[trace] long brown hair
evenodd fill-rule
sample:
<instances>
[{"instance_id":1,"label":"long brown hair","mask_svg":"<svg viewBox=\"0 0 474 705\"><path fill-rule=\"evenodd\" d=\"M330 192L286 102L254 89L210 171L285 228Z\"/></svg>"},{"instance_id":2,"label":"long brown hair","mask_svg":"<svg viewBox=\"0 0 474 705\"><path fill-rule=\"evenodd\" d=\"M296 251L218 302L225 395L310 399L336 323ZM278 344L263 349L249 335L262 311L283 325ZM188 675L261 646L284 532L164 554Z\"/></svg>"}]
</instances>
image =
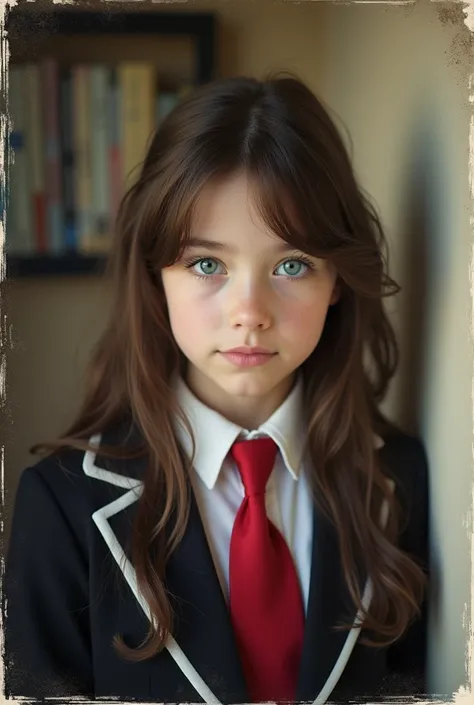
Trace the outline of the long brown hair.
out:
<instances>
[{"instance_id":1,"label":"long brown hair","mask_svg":"<svg viewBox=\"0 0 474 705\"><path fill-rule=\"evenodd\" d=\"M153 136L136 183L125 193L117 218L109 265L113 294L110 321L92 354L85 397L75 422L58 441L35 446L34 452L58 452L62 447L89 448L88 438L128 419L142 438L139 447L107 447L100 452L109 455L146 456L147 469L132 538L132 556L139 586L159 625L137 649L128 648L118 635L114 645L124 657L135 661L149 658L162 649L173 627L173 612L164 581L167 560L183 536L190 509L188 474L192 463L178 443L174 422L177 414L187 423L174 398L171 382L176 372L184 374L187 363L172 336L160 271L179 260L191 230L194 208L204 185L242 170L252 183L255 202L263 219L273 232L299 250L330 260L336 268L341 294L338 302L330 308L319 344L302 366L305 407L309 420L307 447L314 468L311 480L315 500L337 528L345 580L355 606L363 611L356 558L360 557L373 584L374 596L363 623L364 644L381 646L397 640L420 609L425 577L419 566L395 545L402 519L398 502L387 484L373 440L374 432L384 437L391 427L378 408L399 363L395 336L383 307L383 298L398 293L399 287L388 275L385 237L379 218L357 181L342 137L320 100L296 77L286 74L268 76L264 81L239 76L198 87L167 118ZM382 500L390 503L389 522L384 530L379 523Z\"/></svg>"}]
</instances>

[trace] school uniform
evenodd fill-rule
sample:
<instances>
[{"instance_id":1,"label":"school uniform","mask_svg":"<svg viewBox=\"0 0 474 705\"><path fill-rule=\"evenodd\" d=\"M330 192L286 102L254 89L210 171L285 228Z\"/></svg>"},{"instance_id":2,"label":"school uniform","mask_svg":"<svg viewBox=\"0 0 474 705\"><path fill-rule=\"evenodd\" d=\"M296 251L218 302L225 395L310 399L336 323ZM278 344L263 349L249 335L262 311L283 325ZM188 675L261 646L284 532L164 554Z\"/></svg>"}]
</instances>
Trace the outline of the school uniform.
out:
<instances>
[{"instance_id":1,"label":"school uniform","mask_svg":"<svg viewBox=\"0 0 474 705\"><path fill-rule=\"evenodd\" d=\"M145 639L151 617L148 605L138 591L128 543L145 472L145 460L112 460L101 456L100 444L121 443L125 430L118 427L92 439L96 452L67 451L43 460L23 472L17 492L5 581L6 695L34 697L83 695L87 697L116 696L119 700L242 703L250 700L229 615L229 546L233 522L245 492L229 453L234 441L269 436L279 448L265 498L268 516L285 538L296 569L305 611L304 641L297 688L297 701L342 701L386 695L425 694L426 608L399 643L387 648L367 648L346 632L334 632L332 626L355 611L344 585L336 530L312 503L308 483L308 458L300 457L306 419L302 413L302 382L300 377L288 397L267 422L253 432L240 428L200 402L179 377L175 382L177 397L193 428L197 444L194 465L190 476L191 512L184 538L170 559L166 571L166 586L176 613L176 626L165 650L148 661L135 663L122 660L113 649L112 638L120 633L129 646L136 647ZM428 568L428 508L427 465L422 445L417 439L398 433L384 439L374 437L374 444L390 471L390 479L403 505L409 507L409 520L400 537L400 545ZM190 439L178 420L175 427L184 450L190 454ZM370 584L362 583L370 596Z\"/></svg>"}]
</instances>

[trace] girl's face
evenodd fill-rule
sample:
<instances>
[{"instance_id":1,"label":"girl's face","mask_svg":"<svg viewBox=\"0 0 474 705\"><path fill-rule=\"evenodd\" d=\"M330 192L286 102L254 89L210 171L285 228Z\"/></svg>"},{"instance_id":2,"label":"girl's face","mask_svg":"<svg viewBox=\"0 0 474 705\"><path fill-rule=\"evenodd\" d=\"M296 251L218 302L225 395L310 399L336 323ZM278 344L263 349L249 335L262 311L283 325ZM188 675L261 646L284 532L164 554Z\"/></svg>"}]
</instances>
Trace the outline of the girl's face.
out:
<instances>
[{"instance_id":1,"label":"girl's face","mask_svg":"<svg viewBox=\"0 0 474 705\"><path fill-rule=\"evenodd\" d=\"M297 368L309 357L320 339L329 305L337 301L336 273L329 263L293 249L268 230L255 211L248 196L246 176L237 175L219 184L206 187L199 200L192 235L193 240L205 240L208 244L190 244L179 262L162 270L162 279L174 338L188 361L186 379L188 386L201 401L244 428L253 429L265 421L283 401L291 389ZM274 354L264 358L265 363L254 366L238 366L223 355L224 351L241 346L262 347Z\"/></svg>"}]
</instances>

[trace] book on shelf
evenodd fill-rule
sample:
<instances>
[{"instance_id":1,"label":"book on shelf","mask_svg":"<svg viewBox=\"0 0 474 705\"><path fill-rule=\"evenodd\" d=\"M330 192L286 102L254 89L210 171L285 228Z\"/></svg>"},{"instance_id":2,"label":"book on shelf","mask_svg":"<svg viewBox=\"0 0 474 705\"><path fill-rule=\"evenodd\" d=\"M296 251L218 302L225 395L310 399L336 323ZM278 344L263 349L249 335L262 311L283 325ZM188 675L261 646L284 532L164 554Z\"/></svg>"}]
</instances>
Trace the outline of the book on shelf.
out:
<instances>
[{"instance_id":1,"label":"book on shelf","mask_svg":"<svg viewBox=\"0 0 474 705\"><path fill-rule=\"evenodd\" d=\"M168 114L172 111L179 101L179 97L178 93L170 91L160 91L156 99L156 117L155 117L157 124L161 124Z\"/></svg>"},{"instance_id":2,"label":"book on shelf","mask_svg":"<svg viewBox=\"0 0 474 705\"><path fill-rule=\"evenodd\" d=\"M69 67L64 67L60 73L60 126L62 181L64 228L64 242L65 248L74 250L77 244L76 213L74 178L75 159L73 121L74 117L72 112L73 98L73 80L72 73Z\"/></svg>"},{"instance_id":3,"label":"book on shelf","mask_svg":"<svg viewBox=\"0 0 474 705\"><path fill-rule=\"evenodd\" d=\"M156 70L153 64L147 63L121 63L118 70L122 99L121 105L123 133L122 138L122 176L124 187L127 188L135 182L138 175L138 167L144 159L149 139L156 123L154 104L156 92Z\"/></svg>"},{"instance_id":4,"label":"book on shelf","mask_svg":"<svg viewBox=\"0 0 474 705\"><path fill-rule=\"evenodd\" d=\"M109 249L114 220L124 191L133 184L138 174L155 129L191 88L189 83L174 90L160 90L160 77L156 66L152 62L86 63L62 65L54 58L48 57L35 64L31 63L11 66L9 72L9 111L11 121L9 187L5 243L7 255L24 256L77 254L94 256L105 254Z\"/></svg>"},{"instance_id":5,"label":"book on shelf","mask_svg":"<svg viewBox=\"0 0 474 705\"><path fill-rule=\"evenodd\" d=\"M91 166L91 234L89 242L80 242L81 251L90 252L96 252L107 251L109 244L109 234L111 226L109 222L110 214L109 170L108 157L108 125L107 112L109 84L109 69L105 66L95 65L90 68L90 108Z\"/></svg>"},{"instance_id":6,"label":"book on shelf","mask_svg":"<svg viewBox=\"0 0 474 705\"><path fill-rule=\"evenodd\" d=\"M75 221L77 236L77 250L82 251L83 243L87 243L92 236L92 216L91 141L90 92L90 71L88 66L82 65L73 66L72 73L74 115L73 129L75 154L75 165L73 177L75 188L75 200L76 204Z\"/></svg>"},{"instance_id":7,"label":"book on shelf","mask_svg":"<svg viewBox=\"0 0 474 705\"><path fill-rule=\"evenodd\" d=\"M10 194L7 218L7 241L9 228L15 233L15 247L17 252L22 255L28 255L35 251L33 227L33 211L31 201L29 196L32 192L31 171L28 166L27 149L27 133L30 127L27 120L27 92L23 73L18 67L13 67L10 72L9 83L9 111L12 122L12 130L10 136L10 144L12 148L10 155L11 162L8 181Z\"/></svg>"},{"instance_id":8,"label":"book on shelf","mask_svg":"<svg viewBox=\"0 0 474 705\"><path fill-rule=\"evenodd\" d=\"M64 220L63 194L61 174L62 170L61 157L59 85L59 66L55 60L48 58L42 62L43 84L46 160L45 175L46 217L49 252L55 255L59 254L64 248L63 226Z\"/></svg>"},{"instance_id":9,"label":"book on shelf","mask_svg":"<svg viewBox=\"0 0 474 705\"><path fill-rule=\"evenodd\" d=\"M121 121L121 90L118 78L118 71L116 67L112 67L109 76L109 90L108 119L109 121L108 142L109 186L110 220L113 223L119 207L122 190L122 153L121 146L122 140Z\"/></svg>"},{"instance_id":10,"label":"book on shelf","mask_svg":"<svg viewBox=\"0 0 474 705\"><path fill-rule=\"evenodd\" d=\"M24 71L25 80L24 85L26 92L25 112L28 123L26 138L27 161L31 170L31 195L29 199L32 203L32 229L34 249L41 253L48 252L46 221L45 174L45 154L43 148L43 121L40 67L35 65L27 65Z\"/></svg>"}]
</instances>

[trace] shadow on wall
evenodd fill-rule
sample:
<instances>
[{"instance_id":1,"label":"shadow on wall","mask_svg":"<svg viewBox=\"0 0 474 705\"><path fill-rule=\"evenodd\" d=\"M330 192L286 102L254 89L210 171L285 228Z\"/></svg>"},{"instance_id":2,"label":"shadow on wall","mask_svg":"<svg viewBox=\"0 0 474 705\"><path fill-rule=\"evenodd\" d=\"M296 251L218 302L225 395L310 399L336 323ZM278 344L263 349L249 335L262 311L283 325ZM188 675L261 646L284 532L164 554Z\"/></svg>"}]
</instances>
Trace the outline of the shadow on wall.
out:
<instances>
[{"instance_id":1,"label":"shadow on wall","mask_svg":"<svg viewBox=\"0 0 474 705\"><path fill-rule=\"evenodd\" d=\"M404 346L402 352L403 358L400 370L401 407L400 415L408 431L422 436L423 410L428 391L427 386L427 368L429 357L428 342L430 338L430 319L439 306L438 294L442 283L440 234L444 231L441 225L443 217L442 163L438 148L436 120L426 101L419 109L414 111L415 119L407 152L412 157L407 163L407 173L404 182L405 188L401 195L401 210L405 215L402 223L403 239L405 243L403 270L406 274L401 304Z\"/></svg>"},{"instance_id":2,"label":"shadow on wall","mask_svg":"<svg viewBox=\"0 0 474 705\"><path fill-rule=\"evenodd\" d=\"M402 227L406 244L403 265L406 272L406 283L401 304L404 345L400 379L401 395L401 416L407 429L423 439L427 408L433 398L429 387L432 334L437 318L443 310L443 293L447 285L445 272L449 271L453 240L448 223L448 209L445 181L446 169L443 164L441 127L427 100L414 114L415 118L408 153L412 156L408 163L404 192L401 199L402 211L405 215ZM431 542L430 613L430 632L438 635L443 628L439 608L443 601L442 591L440 546L432 538Z\"/></svg>"}]
</instances>

